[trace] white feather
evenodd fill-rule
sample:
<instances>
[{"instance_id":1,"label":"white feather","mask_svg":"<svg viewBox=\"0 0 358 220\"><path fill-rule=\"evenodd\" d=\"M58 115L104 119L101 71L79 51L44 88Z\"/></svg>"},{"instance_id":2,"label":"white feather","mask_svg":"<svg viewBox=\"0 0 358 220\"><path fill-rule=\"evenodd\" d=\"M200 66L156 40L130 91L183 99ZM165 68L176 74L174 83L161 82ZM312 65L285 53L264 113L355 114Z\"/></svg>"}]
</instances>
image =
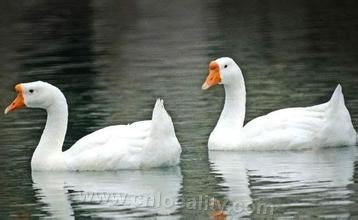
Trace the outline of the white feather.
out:
<instances>
[{"instance_id":1,"label":"white feather","mask_svg":"<svg viewBox=\"0 0 358 220\"><path fill-rule=\"evenodd\" d=\"M21 84L22 91L25 103L28 107L45 109L47 112L47 122L39 143L33 155L31 162L31 166L33 170L108 170L154 168L152 167L174 166L179 163L181 151L181 147L176 137L172 121L165 109L163 104L163 100L158 99L153 110L153 115L152 120L142 121L127 125L117 125L104 128L94 132L78 140L69 150L62 152L62 147L66 133L68 112L66 99L60 90L54 86L44 82L39 81L35 82Z\"/></svg>"},{"instance_id":2,"label":"white feather","mask_svg":"<svg viewBox=\"0 0 358 220\"><path fill-rule=\"evenodd\" d=\"M268 150L299 149L351 145L355 145L357 140L357 135L352 123L350 115L344 103L344 99L341 86L339 84L333 94L331 99L326 103L309 107L288 108L275 111L266 115L256 118L243 126L245 112L246 92L243 76L240 69L232 59L228 58L221 58L216 61L220 67L220 75L224 84L226 96L225 104L219 120L215 128L210 136L208 145L210 150ZM221 68L226 65L228 68Z\"/></svg>"}]
</instances>

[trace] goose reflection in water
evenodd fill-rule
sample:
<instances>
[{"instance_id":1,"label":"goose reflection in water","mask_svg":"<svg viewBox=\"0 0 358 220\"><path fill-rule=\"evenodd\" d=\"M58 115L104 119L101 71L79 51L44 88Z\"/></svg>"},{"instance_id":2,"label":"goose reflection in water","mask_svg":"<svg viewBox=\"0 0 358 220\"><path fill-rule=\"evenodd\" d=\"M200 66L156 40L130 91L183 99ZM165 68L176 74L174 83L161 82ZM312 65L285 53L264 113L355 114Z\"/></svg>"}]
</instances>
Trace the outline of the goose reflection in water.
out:
<instances>
[{"instance_id":1,"label":"goose reflection in water","mask_svg":"<svg viewBox=\"0 0 358 220\"><path fill-rule=\"evenodd\" d=\"M354 161L357 149L356 147L345 147L341 148L332 148L326 149L305 151L243 152L213 151L209 151L209 158L215 173L222 176L225 181L221 184L228 189L224 193L229 201L225 207L225 214L229 217L236 217L249 216L253 217L279 214L280 216L285 214L290 215L321 216L329 214L337 218L347 216L349 212L345 213L344 209L339 211L332 209L332 213L322 213L319 207L342 203L346 204L352 192L346 188L352 182L354 167ZM310 214L310 209L306 209L306 207L313 207ZM330 202L326 202L329 197Z\"/></svg>"},{"instance_id":2,"label":"goose reflection in water","mask_svg":"<svg viewBox=\"0 0 358 220\"><path fill-rule=\"evenodd\" d=\"M179 193L182 183L182 175L179 167L173 167L173 168L139 171L128 170L130 171L106 172L32 172L33 186L37 194L36 198L45 204L43 211L56 218L65 219L73 218L76 211L76 217L81 216L81 213L86 213L83 217L87 216L98 217L124 217L129 218L133 217L154 216L158 219L177 219L174 213L178 207L178 199Z\"/></svg>"}]
</instances>

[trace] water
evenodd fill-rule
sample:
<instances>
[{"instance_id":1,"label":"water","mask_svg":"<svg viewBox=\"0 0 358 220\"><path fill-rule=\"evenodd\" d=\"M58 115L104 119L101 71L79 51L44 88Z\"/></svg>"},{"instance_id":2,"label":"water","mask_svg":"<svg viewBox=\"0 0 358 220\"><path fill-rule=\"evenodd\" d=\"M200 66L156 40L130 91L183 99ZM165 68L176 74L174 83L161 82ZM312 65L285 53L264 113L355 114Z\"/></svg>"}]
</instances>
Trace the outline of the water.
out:
<instances>
[{"instance_id":1,"label":"water","mask_svg":"<svg viewBox=\"0 0 358 220\"><path fill-rule=\"evenodd\" d=\"M68 131L64 148L68 148L82 136L105 126L149 119L156 97L164 98L166 107L172 116L183 150L180 168L139 171L68 173L31 173L30 160L47 118L42 110L25 109L0 117L0 218L19 218L42 217L60 218L87 217L100 218L197 219L219 218L223 209L228 219L240 217L253 218L271 217L285 219L299 218L303 219L318 218L344 219L358 217L358 155L356 146L313 151L267 152L207 152L207 139L217 120L223 104L223 88L217 87L204 92L201 87L210 60L224 55L236 59L244 72L247 88L247 120L283 107L314 105L328 100L337 84L341 83L354 126L358 128L358 97L356 91L358 80L358 15L356 11L358 4L354 1L291 1L287 3L279 1L233 1L203 0L167 2L159 1L71 1L53 2L35 0L31 1L0 1L0 94L0 106L5 108L15 95L12 90L15 83L41 80L53 83L61 89L67 97L70 111Z\"/></svg>"}]
</instances>

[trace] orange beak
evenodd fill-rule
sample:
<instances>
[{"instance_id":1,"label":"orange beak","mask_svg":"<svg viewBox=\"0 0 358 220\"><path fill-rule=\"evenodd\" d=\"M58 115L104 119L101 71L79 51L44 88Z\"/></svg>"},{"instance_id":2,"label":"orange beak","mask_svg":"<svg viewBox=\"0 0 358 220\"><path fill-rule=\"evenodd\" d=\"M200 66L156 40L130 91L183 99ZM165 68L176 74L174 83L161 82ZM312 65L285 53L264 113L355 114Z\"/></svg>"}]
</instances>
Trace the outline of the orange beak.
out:
<instances>
[{"instance_id":1,"label":"orange beak","mask_svg":"<svg viewBox=\"0 0 358 220\"><path fill-rule=\"evenodd\" d=\"M220 83L221 81L221 79L219 71L219 66L216 62L212 61L209 65L209 73L205 81L202 86L202 89L205 90L206 90L211 87Z\"/></svg>"},{"instance_id":2,"label":"orange beak","mask_svg":"<svg viewBox=\"0 0 358 220\"><path fill-rule=\"evenodd\" d=\"M23 107L25 106L23 94L21 84L17 84L15 87L15 91L17 92L17 96L13 102L5 109L4 113L7 114L7 113Z\"/></svg>"}]
</instances>

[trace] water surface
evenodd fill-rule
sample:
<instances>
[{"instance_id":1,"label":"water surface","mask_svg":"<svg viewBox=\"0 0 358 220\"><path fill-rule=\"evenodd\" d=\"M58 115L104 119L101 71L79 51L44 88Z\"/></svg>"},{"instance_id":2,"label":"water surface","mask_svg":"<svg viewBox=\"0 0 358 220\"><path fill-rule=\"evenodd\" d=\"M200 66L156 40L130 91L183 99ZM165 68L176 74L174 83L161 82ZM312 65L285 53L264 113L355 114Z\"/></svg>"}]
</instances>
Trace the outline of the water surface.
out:
<instances>
[{"instance_id":1,"label":"water surface","mask_svg":"<svg viewBox=\"0 0 358 220\"><path fill-rule=\"evenodd\" d=\"M41 80L49 82L59 87L68 99L69 109L69 125L64 148L68 148L82 136L105 126L149 119L156 97L164 98L166 107L173 119L183 150L180 168L143 171L125 171L97 173L31 173L30 159L40 137L46 118L44 111L25 109L0 117L0 218L42 217L63 218L86 217L100 218L197 219L208 219L223 212L229 219L235 217L258 218L265 216L288 218L352 218L357 215L358 185L358 157L356 146L335 148L326 150L269 152L207 152L207 139L219 116L224 98L223 88L217 87L204 92L201 87L210 60L223 56L233 57L243 70L247 91L247 121L276 109L292 106L307 106L327 101L339 82L342 86L345 98L354 126L358 128L358 97L356 90L358 83L358 25L357 2L353 1L259 1L203 0L164 2L159 0L123 1L66 1L52 2L41 0L27 1L1 1L0 16L0 106L5 108L15 95L12 90L15 83Z\"/></svg>"}]
</instances>

